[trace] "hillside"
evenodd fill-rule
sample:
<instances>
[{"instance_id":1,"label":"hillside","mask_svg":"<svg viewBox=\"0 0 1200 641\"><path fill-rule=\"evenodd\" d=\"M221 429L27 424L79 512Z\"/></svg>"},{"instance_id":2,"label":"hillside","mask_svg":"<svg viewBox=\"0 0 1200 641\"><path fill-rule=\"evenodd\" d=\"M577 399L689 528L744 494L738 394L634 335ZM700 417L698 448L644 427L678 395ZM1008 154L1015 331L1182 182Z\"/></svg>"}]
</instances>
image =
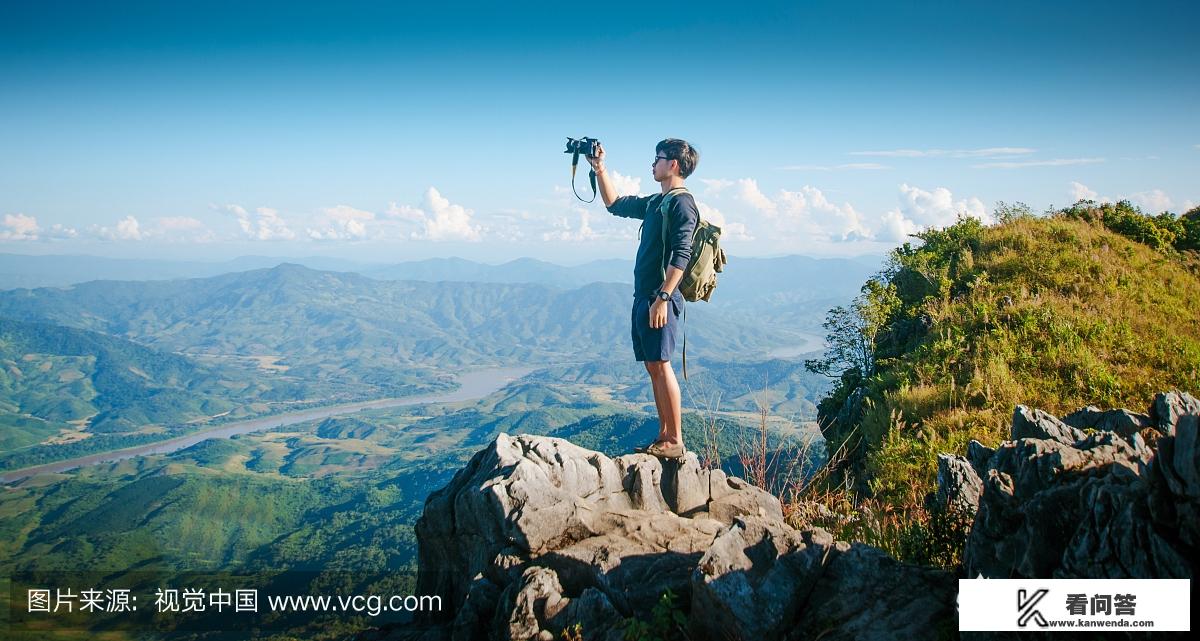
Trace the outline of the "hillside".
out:
<instances>
[{"instance_id":1,"label":"hillside","mask_svg":"<svg viewBox=\"0 0 1200 641\"><path fill-rule=\"evenodd\" d=\"M132 342L94 332L41 323L0 320L0 452L36 443L63 431L66 441L106 434L121 434L166 428L228 412L267 393L272 387L228 368L203 366L179 355L157 351Z\"/></svg>"},{"instance_id":2,"label":"hillside","mask_svg":"<svg viewBox=\"0 0 1200 641\"><path fill-rule=\"evenodd\" d=\"M1184 217L1143 215L1127 203L1100 206L1085 202L1038 218L1019 208L1001 209L1001 224L989 227L967 218L948 228L923 232L920 247L907 244L893 252L884 276L867 284L853 306L831 312L827 328L868 346L866 358L837 360L836 354L819 365L843 372L835 390L820 403L820 418L831 452L841 450L860 491L921 521L925 496L934 489L938 452L962 452L970 438L992 447L1007 438L1014 405L1024 404L1062 415L1090 403L1105 408L1144 407L1157 390L1177 388L1195 395L1200 387L1200 324L1195 306L1200 294L1194 251L1200 232L1196 211Z\"/></svg>"}]
</instances>

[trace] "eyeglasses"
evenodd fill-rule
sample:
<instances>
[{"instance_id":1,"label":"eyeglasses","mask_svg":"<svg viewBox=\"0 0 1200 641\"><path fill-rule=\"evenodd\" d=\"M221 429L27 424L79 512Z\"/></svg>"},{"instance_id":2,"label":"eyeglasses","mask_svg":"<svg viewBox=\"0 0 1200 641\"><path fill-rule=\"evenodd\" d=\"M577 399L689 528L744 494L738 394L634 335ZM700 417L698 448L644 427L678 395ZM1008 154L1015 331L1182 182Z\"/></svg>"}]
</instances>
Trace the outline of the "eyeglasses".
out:
<instances>
[{"instance_id":1,"label":"eyeglasses","mask_svg":"<svg viewBox=\"0 0 1200 641\"><path fill-rule=\"evenodd\" d=\"M670 160L669 158L662 156L655 156L654 160L652 164L656 164L660 160Z\"/></svg>"}]
</instances>

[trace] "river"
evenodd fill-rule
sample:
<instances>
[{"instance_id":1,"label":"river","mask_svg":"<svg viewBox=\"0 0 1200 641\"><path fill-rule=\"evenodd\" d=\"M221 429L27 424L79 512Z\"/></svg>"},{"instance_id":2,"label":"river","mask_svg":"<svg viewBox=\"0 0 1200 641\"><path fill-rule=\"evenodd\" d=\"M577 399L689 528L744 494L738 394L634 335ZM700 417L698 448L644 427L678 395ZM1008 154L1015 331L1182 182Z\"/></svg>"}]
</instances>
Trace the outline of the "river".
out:
<instances>
[{"instance_id":1,"label":"river","mask_svg":"<svg viewBox=\"0 0 1200 641\"><path fill-rule=\"evenodd\" d=\"M374 409L433 403L447 403L479 399L501 389L511 382L523 377L536 369L532 367L506 367L484 369L463 373L457 380L461 387L453 391L412 397L379 399L311 409L236 422L149 444L114 451L104 452L17 470L0 474L0 483L12 483L41 473L57 473L89 465L112 462L148 454L164 454L183 449L212 438L222 438L358 412L364 409Z\"/></svg>"}]
</instances>

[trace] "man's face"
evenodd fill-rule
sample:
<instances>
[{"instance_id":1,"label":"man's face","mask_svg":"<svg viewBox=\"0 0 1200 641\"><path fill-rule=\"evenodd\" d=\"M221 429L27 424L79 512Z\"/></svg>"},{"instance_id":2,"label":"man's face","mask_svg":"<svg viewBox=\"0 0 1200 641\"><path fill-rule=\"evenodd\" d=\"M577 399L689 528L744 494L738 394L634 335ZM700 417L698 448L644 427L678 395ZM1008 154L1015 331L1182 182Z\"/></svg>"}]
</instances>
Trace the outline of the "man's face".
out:
<instances>
[{"instance_id":1,"label":"man's face","mask_svg":"<svg viewBox=\"0 0 1200 641\"><path fill-rule=\"evenodd\" d=\"M672 161L667 159L663 153L657 151L652 168L652 174L655 181L660 182L667 179L672 173L671 169L676 164Z\"/></svg>"}]
</instances>

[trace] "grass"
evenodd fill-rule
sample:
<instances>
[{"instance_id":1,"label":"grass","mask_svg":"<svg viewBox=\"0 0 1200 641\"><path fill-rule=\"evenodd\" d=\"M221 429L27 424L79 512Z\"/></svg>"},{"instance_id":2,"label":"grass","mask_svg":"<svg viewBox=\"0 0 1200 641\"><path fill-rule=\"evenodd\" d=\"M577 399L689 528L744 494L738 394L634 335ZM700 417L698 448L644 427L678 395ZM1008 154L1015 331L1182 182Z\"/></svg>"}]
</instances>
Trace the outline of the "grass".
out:
<instances>
[{"instance_id":1,"label":"grass","mask_svg":"<svg viewBox=\"0 0 1200 641\"><path fill-rule=\"evenodd\" d=\"M847 374L821 405L820 419L830 452L827 466L781 492L791 523L824 527L841 539L870 543L905 561L957 569L969 523L964 519L929 511L925 497L936 489L937 453L962 453L972 438L992 447L1007 438L1014 405L1024 404L1061 415L1086 405L1145 411L1156 392L1174 389L1200 393L1200 327L1194 302L1200 298L1196 253L1158 241L1149 245L1121 234L1162 240L1122 211L1117 232L1108 226L1114 215L1091 215L1085 204L1043 217L1018 214L993 227L965 218L949 228L922 233L923 246L896 249L874 292L887 291L880 304L887 318L875 341L869 377ZM860 385L865 392L859 413L846 422L837 418L846 398ZM775 489L770 479L750 478L764 488ZM1172 224L1170 217L1155 217L1156 224Z\"/></svg>"}]
</instances>

